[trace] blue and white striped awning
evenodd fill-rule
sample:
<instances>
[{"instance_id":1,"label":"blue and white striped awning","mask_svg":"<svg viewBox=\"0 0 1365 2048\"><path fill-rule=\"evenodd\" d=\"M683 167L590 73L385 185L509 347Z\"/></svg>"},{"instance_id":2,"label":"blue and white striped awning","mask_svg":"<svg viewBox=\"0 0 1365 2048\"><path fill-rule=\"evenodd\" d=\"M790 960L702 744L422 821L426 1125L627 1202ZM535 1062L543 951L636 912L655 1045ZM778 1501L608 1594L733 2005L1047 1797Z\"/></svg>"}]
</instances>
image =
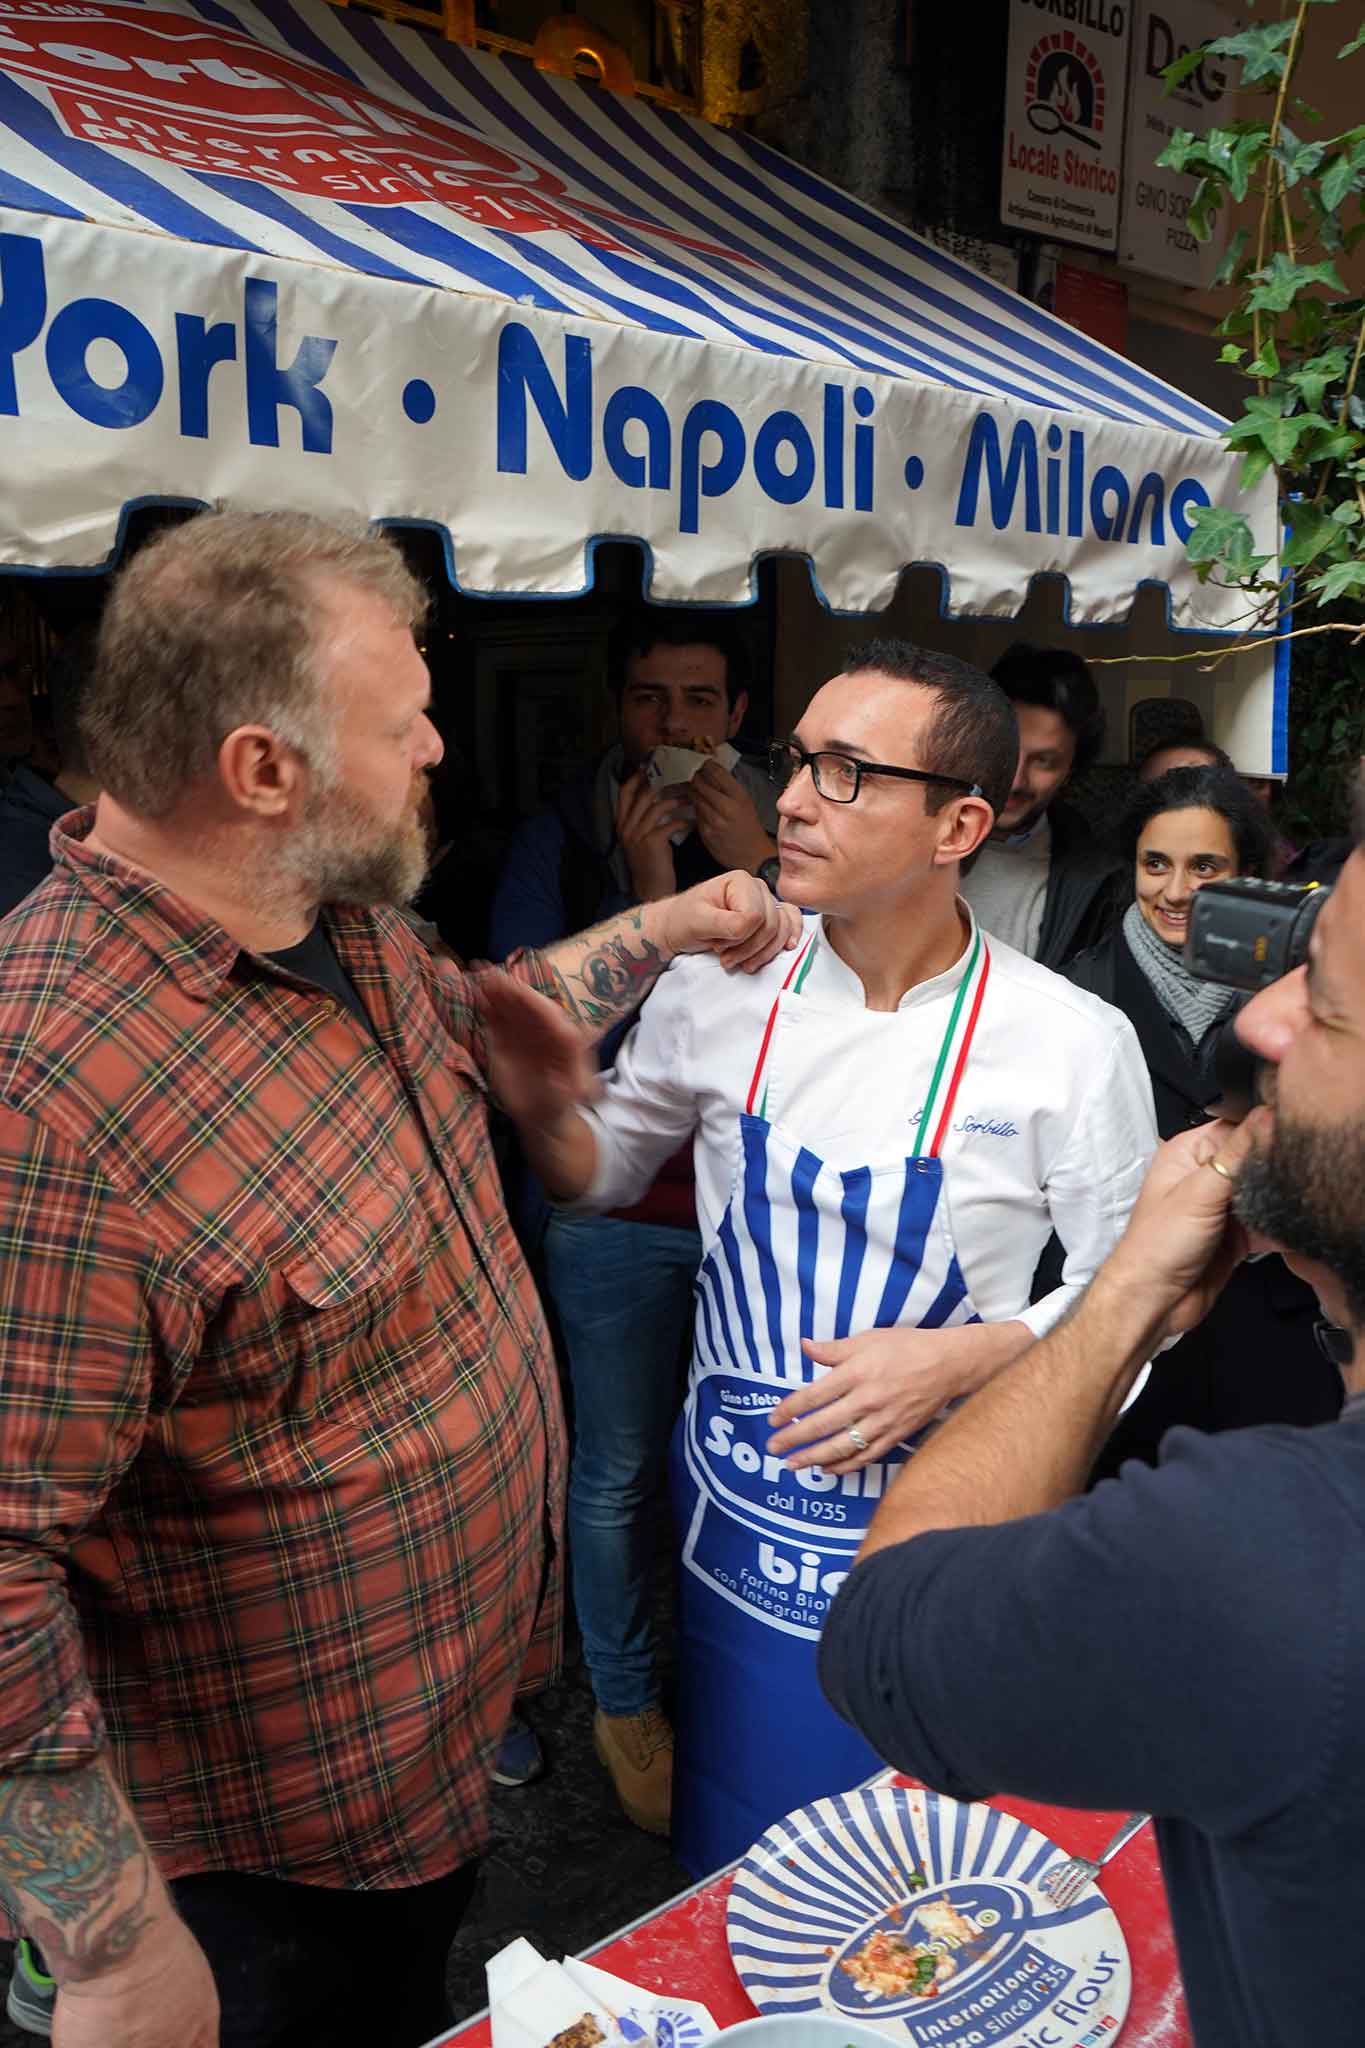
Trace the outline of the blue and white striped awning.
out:
<instances>
[{"instance_id":1,"label":"blue and white striped awning","mask_svg":"<svg viewBox=\"0 0 1365 2048\"><path fill-rule=\"evenodd\" d=\"M455 581L476 592L562 594L585 587L595 537L634 536L648 546L656 598L743 602L762 553L805 554L828 602L855 611L885 604L907 563L940 565L953 610L1010 613L1040 570L1068 576L1077 620L1122 617L1142 581L1166 584L1177 625L1229 630L1235 607L1186 568L1182 537L1194 505L1237 501L1236 466L1217 440L1224 422L1191 399L752 139L312 0L0 0L0 425L6 510L0 557L9 567L85 567L108 559L129 503L229 496L426 522L443 532ZM1259 532L1273 534L1273 492L1249 504Z\"/></svg>"}]
</instances>

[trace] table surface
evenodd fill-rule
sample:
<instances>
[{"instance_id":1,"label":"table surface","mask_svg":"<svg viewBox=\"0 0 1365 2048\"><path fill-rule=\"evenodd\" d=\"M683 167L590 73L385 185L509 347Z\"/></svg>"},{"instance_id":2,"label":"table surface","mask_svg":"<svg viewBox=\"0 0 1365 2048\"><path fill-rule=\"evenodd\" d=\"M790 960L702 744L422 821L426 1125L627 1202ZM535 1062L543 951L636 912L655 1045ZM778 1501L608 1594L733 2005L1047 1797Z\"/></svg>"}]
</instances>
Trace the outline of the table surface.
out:
<instances>
[{"instance_id":1,"label":"table surface","mask_svg":"<svg viewBox=\"0 0 1365 2048\"><path fill-rule=\"evenodd\" d=\"M731 1965L725 1929L726 1907L733 1877L733 1865L662 1905L584 1952L604 1968L648 1990L703 2002L722 2029L756 2014ZM1146 1829L1106 1869L1101 1886L1123 1929L1132 1963L1132 2000L1121 2035L1122 2048L1193 2048L1153 1833ZM1012 1798L990 1802L1021 1818L1071 1854L1096 1855L1115 1829L1120 1816L1050 1807ZM439 2037L431 2048L491 2048L486 2011ZM915 1781L893 1776L889 1782L905 1785Z\"/></svg>"}]
</instances>

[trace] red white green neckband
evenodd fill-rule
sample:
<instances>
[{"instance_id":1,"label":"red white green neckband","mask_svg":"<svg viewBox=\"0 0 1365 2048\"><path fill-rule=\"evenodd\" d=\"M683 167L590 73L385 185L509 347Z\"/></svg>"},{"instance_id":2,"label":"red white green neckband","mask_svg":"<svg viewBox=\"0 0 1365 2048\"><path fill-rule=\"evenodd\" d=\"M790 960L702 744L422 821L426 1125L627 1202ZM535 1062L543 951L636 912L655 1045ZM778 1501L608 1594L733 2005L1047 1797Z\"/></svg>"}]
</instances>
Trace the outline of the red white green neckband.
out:
<instances>
[{"instance_id":1,"label":"red white green neckband","mask_svg":"<svg viewBox=\"0 0 1365 2048\"><path fill-rule=\"evenodd\" d=\"M911 1156L925 1156L925 1136L934 1129L927 1156L939 1157L977 1026L990 967L989 947L979 929L974 930L972 950L957 990L916 1131ZM753 1114L761 1080L764 1084L757 1115L765 1120L769 1088L763 1075L784 992L800 993L813 961L818 927L799 951L770 1010L745 1102L745 1114Z\"/></svg>"}]
</instances>

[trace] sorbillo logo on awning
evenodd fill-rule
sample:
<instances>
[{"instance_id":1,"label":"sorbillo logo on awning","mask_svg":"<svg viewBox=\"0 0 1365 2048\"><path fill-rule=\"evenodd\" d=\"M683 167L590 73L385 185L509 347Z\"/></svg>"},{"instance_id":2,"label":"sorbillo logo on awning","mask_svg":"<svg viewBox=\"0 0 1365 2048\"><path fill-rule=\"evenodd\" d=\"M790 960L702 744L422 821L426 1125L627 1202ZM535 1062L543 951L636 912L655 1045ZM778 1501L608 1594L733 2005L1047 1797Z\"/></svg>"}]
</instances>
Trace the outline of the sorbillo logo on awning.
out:
<instances>
[{"instance_id":1,"label":"sorbillo logo on awning","mask_svg":"<svg viewBox=\"0 0 1365 2048\"><path fill-rule=\"evenodd\" d=\"M0 0L0 68L41 96L66 134L80 141L151 157L203 176L234 176L295 195L384 208L436 202L479 225L515 235L563 231L592 246L621 250L613 225L735 261L747 260L739 250L719 249L648 218L615 210L585 193L577 193L545 163L495 144L454 117L433 115L358 86L338 72L275 49L231 28L209 25L162 10L56 4L51 0Z\"/></svg>"}]
</instances>

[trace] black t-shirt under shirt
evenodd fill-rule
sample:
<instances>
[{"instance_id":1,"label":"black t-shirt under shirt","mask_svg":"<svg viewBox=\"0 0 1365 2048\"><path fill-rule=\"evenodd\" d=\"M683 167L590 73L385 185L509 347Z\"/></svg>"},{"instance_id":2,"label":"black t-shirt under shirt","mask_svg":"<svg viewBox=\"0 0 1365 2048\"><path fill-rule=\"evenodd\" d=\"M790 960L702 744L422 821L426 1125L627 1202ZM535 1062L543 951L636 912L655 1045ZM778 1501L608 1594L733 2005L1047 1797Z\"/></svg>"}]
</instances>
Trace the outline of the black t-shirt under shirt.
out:
<instances>
[{"instance_id":1,"label":"black t-shirt under shirt","mask_svg":"<svg viewBox=\"0 0 1365 2048\"><path fill-rule=\"evenodd\" d=\"M312 983L344 1002L367 1032L373 1034L374 1027L357 991L343 967L319 916L303 941L291 947L267 953L265 957L296 977Z\"/></svg>"}]
</instances>

